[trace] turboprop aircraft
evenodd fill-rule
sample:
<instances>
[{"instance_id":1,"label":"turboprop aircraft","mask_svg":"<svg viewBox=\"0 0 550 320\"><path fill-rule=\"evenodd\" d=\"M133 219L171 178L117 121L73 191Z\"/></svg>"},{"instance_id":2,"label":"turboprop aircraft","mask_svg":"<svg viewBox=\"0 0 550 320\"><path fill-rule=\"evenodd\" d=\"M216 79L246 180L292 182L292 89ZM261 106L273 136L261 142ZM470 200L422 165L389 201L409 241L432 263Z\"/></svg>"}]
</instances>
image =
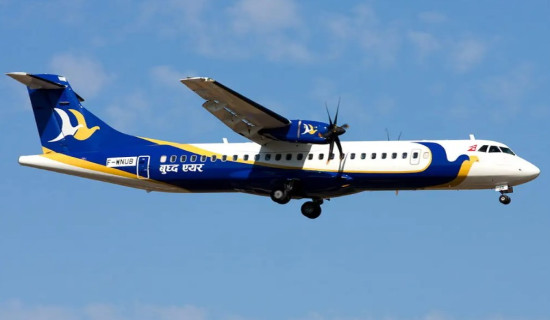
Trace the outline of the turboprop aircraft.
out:
<instances>
[{"instance_id":1,"label":"turboprop aircraft","mask_svg":"<svg viewBox=\"0 0 550 320\"><path fill-rule=\"evenodd\" d=\"M213 79L197 77L182 79L181 82L205 100L203 107L235 132L249 139L250 143L226 143L186 144L133 136L115 130L82 106L83 99L73 90L65 77L57 75L15 72L6 74L27 86L42 146L42 154L19 157L19 164L150 191L191 193L196 192L241 192L271 197L276 203L284 204L293 199L311 198L301 206L303 216L314 219L321 215L321 205L324 200L365 191L493 189L500 193L499 202L509 205L513 187L535 179L541 172L536 166L516 155L508 146L496 141L477 140L471 135L469 140L363 141L341 142L340 137L349 129L347 125L338 126L338 109L333 118L328 113L328 123L309 120L290 120L228 88ZM339 151L334 155L334 145Z\"/></svg>"}]
</instances>

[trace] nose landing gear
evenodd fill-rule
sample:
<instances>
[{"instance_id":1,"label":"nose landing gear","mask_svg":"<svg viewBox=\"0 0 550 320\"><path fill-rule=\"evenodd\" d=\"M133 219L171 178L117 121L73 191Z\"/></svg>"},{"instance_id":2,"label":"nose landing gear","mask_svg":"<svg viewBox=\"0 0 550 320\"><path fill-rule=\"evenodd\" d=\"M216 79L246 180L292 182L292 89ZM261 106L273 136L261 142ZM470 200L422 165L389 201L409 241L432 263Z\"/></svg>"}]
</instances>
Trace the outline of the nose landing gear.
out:
<instances>
[{"instance_id":1,"label":"nose landing gear","mask_svg":"<svg viewBox=\"0 0 550 320\"><path fill-rule=\"evenodd\" d=\"M511 200L510 196L506 195L509 193L512 193L513 191L513 187L510 187L506 185L502 186L498 186L495 190L499 192L500 192L499 200L502 204L506 205L510 204Z\"/></svg>"},{"instance_id":2,"label":"nose landing gear","mask_svg":"<svg viewBox=\"0 0 550 320\"><path fill-rule=\"evenodd\" d=\"M511 198L508 195L502 194L499 196L499 200L502 204L507 205L511 202Z\"/></svg>"}]
</instances>

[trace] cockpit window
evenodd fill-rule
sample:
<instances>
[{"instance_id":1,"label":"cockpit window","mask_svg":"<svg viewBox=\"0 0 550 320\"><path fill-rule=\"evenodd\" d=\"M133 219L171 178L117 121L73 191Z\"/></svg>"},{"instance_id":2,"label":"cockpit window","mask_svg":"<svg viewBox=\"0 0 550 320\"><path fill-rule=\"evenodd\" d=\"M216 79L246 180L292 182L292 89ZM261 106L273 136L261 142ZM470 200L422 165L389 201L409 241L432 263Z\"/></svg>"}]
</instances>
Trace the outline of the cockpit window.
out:
<instances>
[{"instance_id":1,"label":"cockpit window","mask_svg":"<svg viewBox=\"0 0 550 320\"><path fill-rule=\"evenodd\" d=\"M501 152L499 148L496 146L490 146L489 149L489 153L499 153Z\"/></svg>"},{"instance_id":2,"label":"cockpit window","mask_svg":"<svg viewBox=\"0 0 550 320\"><path fill-rule=\"evenodd\" d=\"M480 152L487 152L487 150L488 146L486 145L484 145L477 150Z\"/></svg>"},{"instance_id":3,"label":"cockpit window","mask_svg":"<svg viewBox=\"0 0 550 320\"><path fill-rule=\"evenodd\" d=\"M501 146L500 148L504 154L505 153L512 155L516 155L515 154L510 148L504 147Z\"/></svg>"}]
</instances>

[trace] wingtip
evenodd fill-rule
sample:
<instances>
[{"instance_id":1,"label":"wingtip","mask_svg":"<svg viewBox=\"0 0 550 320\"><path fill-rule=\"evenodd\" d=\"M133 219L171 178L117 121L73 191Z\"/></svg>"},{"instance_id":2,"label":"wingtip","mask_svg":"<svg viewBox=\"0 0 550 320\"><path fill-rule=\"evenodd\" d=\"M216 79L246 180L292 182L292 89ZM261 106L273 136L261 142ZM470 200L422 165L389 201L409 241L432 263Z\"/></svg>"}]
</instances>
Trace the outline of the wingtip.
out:
<instances>
[{"instance_id":1,"label":"wingtip","mask_svg":"<svg viewBox=\"0 0 550 320\"><path fill-rule=\"evenodd\" d=\"M183 79L180 79L180 82L185 83L185 82L196 81L214 81L213 79L206 77L187 77Z\"/></svg>"}]
</instances>

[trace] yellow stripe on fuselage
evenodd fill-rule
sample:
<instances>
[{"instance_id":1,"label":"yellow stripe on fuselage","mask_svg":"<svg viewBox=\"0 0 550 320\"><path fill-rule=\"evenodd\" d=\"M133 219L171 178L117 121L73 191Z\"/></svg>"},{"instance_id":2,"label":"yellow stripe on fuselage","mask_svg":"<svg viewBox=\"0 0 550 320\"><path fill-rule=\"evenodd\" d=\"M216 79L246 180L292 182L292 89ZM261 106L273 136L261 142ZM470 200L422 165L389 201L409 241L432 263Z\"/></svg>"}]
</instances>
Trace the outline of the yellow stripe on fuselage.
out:
<instances>
[{"instance_id":1,"label":"yellow stripe on fuselage","mask_svg":"<svg viewBox=\"0 0 550 320\"><path fill-rule=\"evenodd\" d=\"M426 188L429 189L452 188L456 187L462 183L467 177L469 172L470 172L471 168L475 162L479 162L479 158L476 156L469 156L469 160L464 161L461 166L458 173L456 178L448 183L432 187Z\"/></svg>"},{"instance_id":2,"label":"yellow stripe on fuselage","mask_svg":"<svg viewBox=\"0 0 550 320\"><path fill-rule=\"evenodd\" d=\"M133 179L137 179L136 174L132 174L118 169L112 168L82 159L75 158L64 154L58 153L44 147L43 148L43 156L49 159L77 167L105 173L109 174Z\"/></svg>"}]
</instances>

